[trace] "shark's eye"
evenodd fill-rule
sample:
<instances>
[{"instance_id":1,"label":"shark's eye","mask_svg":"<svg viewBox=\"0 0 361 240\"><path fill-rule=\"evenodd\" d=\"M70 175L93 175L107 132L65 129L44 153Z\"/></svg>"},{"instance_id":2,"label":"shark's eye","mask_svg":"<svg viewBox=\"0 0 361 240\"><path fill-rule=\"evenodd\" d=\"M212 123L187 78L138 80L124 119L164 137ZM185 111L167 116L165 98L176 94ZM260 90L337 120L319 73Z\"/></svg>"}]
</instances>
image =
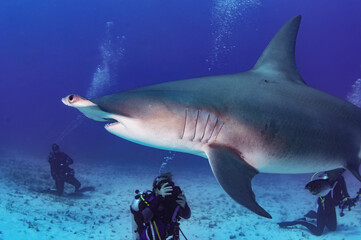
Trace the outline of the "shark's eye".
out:
<instances>
[{"instance_id":1,"label":"shark's eye","mask_svg":"<svg viewBox=\"0 0 361 240\"><path fill-rule=\"evenodd\" d=\"M74 95L69 95L68 100L69 98L69 102L72 102L74 99L75 98Z\"/></svg>"}]
</instances>

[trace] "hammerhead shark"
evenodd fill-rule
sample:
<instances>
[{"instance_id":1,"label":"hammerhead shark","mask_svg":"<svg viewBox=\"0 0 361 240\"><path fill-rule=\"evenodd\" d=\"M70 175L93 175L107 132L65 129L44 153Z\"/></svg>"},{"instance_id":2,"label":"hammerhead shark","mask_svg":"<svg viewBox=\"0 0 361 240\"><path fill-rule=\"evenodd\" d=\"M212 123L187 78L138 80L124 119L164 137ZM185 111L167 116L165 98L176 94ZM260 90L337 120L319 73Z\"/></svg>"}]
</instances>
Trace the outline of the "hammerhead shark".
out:
<instances>
[{"instance_id":1,"label":"hammerhead shark","mask_svg":"<svg viewBox=\"0 0 361 240\"><path fill-rule=\"evenodd\" d=\"M361 109L346 101L306 85L297 69L295 59L295 45L301 17L296 16L285 24L274 37L251 70L240 73L196 78L163 83L130 90L88 100L78 95L69 95L61 100L66 105L76 108L86 116L97 121L112 122L105 125L105 129L116 136L144 145L161 149L184 152L207 158L217 180L230 197L240 204L261 216L271 218L270 214L257 203L251 185L252 178L260 172L267 173L286 173L291 174L324 171L342 167L348 170L361 182L359 168L361 161Z\"/></svg>"}]
</instances>

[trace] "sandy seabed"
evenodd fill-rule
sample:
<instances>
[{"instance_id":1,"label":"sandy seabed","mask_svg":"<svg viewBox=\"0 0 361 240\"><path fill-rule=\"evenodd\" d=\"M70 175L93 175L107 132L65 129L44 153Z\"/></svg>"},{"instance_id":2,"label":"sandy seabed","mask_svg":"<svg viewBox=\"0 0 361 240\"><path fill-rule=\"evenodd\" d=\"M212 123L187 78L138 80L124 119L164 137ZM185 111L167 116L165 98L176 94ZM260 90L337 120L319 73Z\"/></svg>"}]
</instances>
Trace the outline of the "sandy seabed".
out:
<instances>
[{"instance_id":1,"label":"sandy seabed","mask_svg":"<svg viewBox=\"0 0 361 240\"><path fill-rule=\"evenodd\" d=\"M49 167L46 161L37 159L9 157L1 157L0 165L0 240L31 240L66 239L73 240L95 239L118 240L131 239L131 227L129 206L134 196L135 189L145 190L151 188L152 181L158 172L158 168L151 169L138 166L128 167L102 163L92 163L86 164L77 162L72 166L76 172L76 176L81 182L83 186L94 186L96 191L86 192L81 195L72 195L73 187L66 184L65 192L69 194L58 196L44 193L40 191L53 187L54 183L50 176ZM262 218L234 202L220 187L209 169L191 169L173 170L174 180L184 191L193 214L190 219L181 221L181 228L188 240L199 239L203 240L250 239L323 239L342 240L361 239L361 202L350 211L345 211L345 217L338 217L338 230L334 232L325 231L324 235L320 237L313 236L304 228L300 226L289 229L280 229L276 222L298 219L312 209L316 209L316 199L304 190L305 183L309 181L310 175L293 175L259 174L253 179L253 187L258 203L272 215L273 219ZM354 196L360 185L353 177L347 174L346 179L350 194Z\"/></svg>"}]
</instances>

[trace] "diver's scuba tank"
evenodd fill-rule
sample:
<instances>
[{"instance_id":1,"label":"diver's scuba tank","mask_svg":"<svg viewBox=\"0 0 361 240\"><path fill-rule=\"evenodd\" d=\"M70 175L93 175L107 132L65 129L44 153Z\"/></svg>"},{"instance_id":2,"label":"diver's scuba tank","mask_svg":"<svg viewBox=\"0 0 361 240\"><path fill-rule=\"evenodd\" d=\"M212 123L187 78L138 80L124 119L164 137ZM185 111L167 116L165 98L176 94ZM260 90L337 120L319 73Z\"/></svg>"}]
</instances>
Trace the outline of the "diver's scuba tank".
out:
<instances>
[{"instance_id":1,"label":"diver's scuba tank","mask_svg":"<svg viewBox=\"0 0 361 240\"><path fill-rule=\"evenodd\" d=\"M131 209L132 210L138 212L139 210L139 206L140 200L141 202L140 195L143 193L141 192L137 189L135 192L136 194L132 202L130 207Z\"/></svg>"},{"instance_id":2,"label":"diver's scuba tank","mask_svg":"<svg viewBox=\"0 0 361 240\"><path fill-rule=\"evenodd\" d=\"M135 193L136 193L135 197L132 202L130 206L130 210L132 214L131 216L132 228L132 240L141 240L140 234L142 234L139 231L140 229L138 225L139 223L139 214L141 214L139 207L141 200L140 196L142 193L138 190L136 190Z\"/></svg>"},{"instance_id":3,"label":"diver's scuba tank","mask_svg":"<svg viewBox=\"0 0 361 240\"><path fill-rule=\"evenodd\" d=\"M133 240L141 240L140 236L143 231L146 227L143 216L142 212L145 208L149 206L150 202L154 199L154 194L150 191L141 192L138 190L135 191L136 194L130 206L130 210L133 215L132 218L132 230Z\"/></svg>"}]
</instances>

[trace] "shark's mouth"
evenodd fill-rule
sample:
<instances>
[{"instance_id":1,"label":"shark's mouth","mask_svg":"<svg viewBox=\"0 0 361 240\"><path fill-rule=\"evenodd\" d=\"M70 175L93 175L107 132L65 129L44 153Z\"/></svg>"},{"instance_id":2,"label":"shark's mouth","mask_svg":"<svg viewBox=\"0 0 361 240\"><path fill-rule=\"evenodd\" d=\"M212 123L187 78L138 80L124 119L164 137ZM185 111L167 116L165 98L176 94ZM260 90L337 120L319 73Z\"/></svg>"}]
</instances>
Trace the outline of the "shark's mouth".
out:
<instances>
[{"instance_id":1,"label":"shark's mouth","mask_svg":"<svg viewBox=\"0 0 361 240\"><path fill-rule=\"evenodd\" d=\"M122 124L119 122L111 122L113 123L109 123L105 125L105 127L106 129L116 125L118 124Z\"/></svg>"},{"instance_id":2,"label":"shark's mouth","mask_svg":"<svg viewBox=\"0 0 361 240\"><path fill-rule=\"evenodd\" d=\"M120 120L112 118L102 118L105 120L110 122L111 123L107 123L104 127L105 127L105 129L109 130L114 127L116 126L126 128L125 124Z\"/></svg>"},{"instance_id":3,"label":"shark's mouth","mask_svg":"<svg viewBox=\"0 0 361 240\"><path fill-rule=\"evenodd\" d=\"M122 121L122 120L117 118L114 116L104 116L103 119L105 121L110 122L108 123L103 127L108 130L113 127L117 125L121 124L122 127L126 127Z\"/></svg>"}]
</instances>

